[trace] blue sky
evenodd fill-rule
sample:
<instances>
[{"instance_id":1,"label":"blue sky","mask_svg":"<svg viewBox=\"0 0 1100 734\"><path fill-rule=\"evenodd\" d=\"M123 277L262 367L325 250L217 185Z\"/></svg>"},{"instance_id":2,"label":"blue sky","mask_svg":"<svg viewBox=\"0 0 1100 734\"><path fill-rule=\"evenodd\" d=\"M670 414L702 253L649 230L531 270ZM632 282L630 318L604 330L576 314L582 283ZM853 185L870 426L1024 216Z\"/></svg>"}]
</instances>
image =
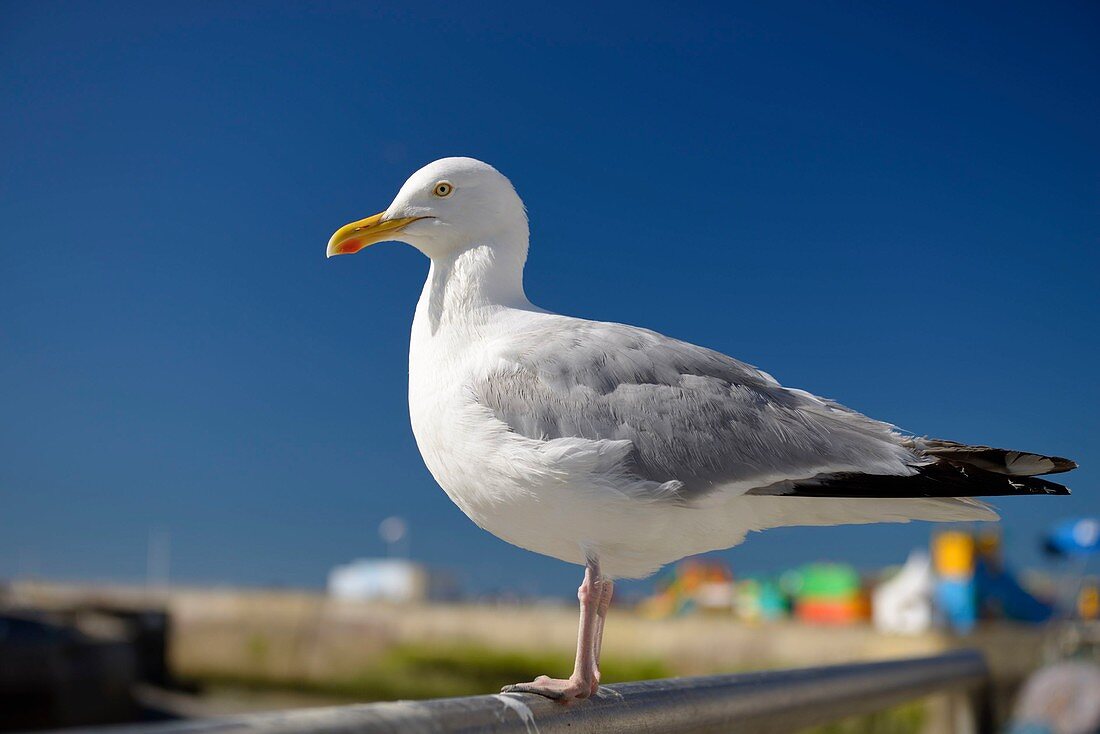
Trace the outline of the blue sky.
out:
<instances>
[{"instance_id":1,"label":"blue sky","mask_svg":"<svg viewBox=\"0 0 1100 734\"><path fill-rule=\"evenodd\" d=\"M1068 455L1083 465L1070 479L1074 497L999 499L1014 559L1031 564L1041 531L1058 518L1100 512L1097 463L1100 201L1100 11L1094 3L727 3L672 10L643 4L368 4L3 2L0 16L0 576L29 571L56 577L139 579L151 529L171 533L173 577L184 581L317 585L332 564L383 551L376 524L390 514L410 518L414 557L457 568L474 587L569 593L579 569L513 548L475 528L432 482L415 449L406 407L408 328L428 262L411 249L387 244L352 258L324 260L324 244L335 227L384 208L409 173L438 156L470 154L510 175L529 207L533 235L526 289L536 304L577 315L639 324L736 355L790 384L832 397L916 433ZM738 572L777 570L790 563L831 557L870 566L898 561L928 537L929 525L771 531L726 554Z\"/></svg>"}]
</instances>

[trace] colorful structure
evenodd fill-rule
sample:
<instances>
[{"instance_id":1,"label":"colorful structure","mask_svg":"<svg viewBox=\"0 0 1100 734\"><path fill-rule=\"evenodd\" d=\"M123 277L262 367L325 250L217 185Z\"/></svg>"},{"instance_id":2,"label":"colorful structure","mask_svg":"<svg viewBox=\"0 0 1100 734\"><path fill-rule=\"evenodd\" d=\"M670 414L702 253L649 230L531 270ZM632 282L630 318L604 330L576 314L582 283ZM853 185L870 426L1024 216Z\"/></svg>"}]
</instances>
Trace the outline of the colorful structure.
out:
<instances>
[{"instance_id":1,"label":"colorful structure","mask_svg":"<svg viewBox=\"0 0 1100 734\"><path fill-rule=\"evenodd\" d=\"M1093 554L1100 553L1100 520L1093 518L1080 518L1063 522L1055 526L1048 535L1045 542L1046 549L1053 554L1070 557L1085 557Z\"/></svg>"},{"instance_id":2,"label":"colorful structure","mask_svg":"<svg viewBox=\"0 0 1100 734\"><path fill-rule=\"evenodd\" d=\"M849 624L868 619L870 609L869 600L863 591L858 573L850 566L842 564L831 564L819 563L806 566L783 576L783 585L794 601L795 616L805 623L832 625Z\"/></svg>"},{"instance_id":3,"label":"colorful structure","mask_svg":"<svg viewBox=\"0 0 1100 734\"><path fill-rule=\"evenodd\" d=\"M1001 554L1001 536L993 531L978 535L978 551L975 570L975 583L979 597L979 614L986 618L1002 618L1031 623L1039 623L1050 619L1054 612L1053 605L1034 596L1021 584L1016 574L1010 571Z\"/></svg>"},{"instance_id":4,"label":"colorful structure","mask_svg":"<svg viewBox=\"0 0 1100 734\"><path fill-rule=\"evenodd\" d=\"M932 544L933 560L937 577L935 598L937 608L946 623L960 633L968 633L976 624L978 615L977 590L974 581L976 562L976 545L974 535L961 531L946 531L934 536Z\"/></svg>"},{"instance_id":5,"label":"colorful structure","mask_svg":"<svg viewBox=\"0 0 1100 734\"><path fill-rule=\"evenodd\" d=\"M727 564L719 560L710 558L693 558L680 561L658 577L655 584L657 588L656 594L643 602L640 609L645 616L658 617L678 616L697 610L709 610L730 613L733 608L734 587L732 574Z\"/></svg>"},{"instance_id":6,"label":"colorful structure","mask_svg":"<svg viewBox=\"0 0 1100 734\"><path fill-rule=\"evenodd\" d=\"M744 621L755 622L785 618L790 612L789 600L775 580L765 579L746 579L735 586L735 605L738 618Z\"/></svg>"},{"instance_id":7,"label":"colorful structure","mask_svg":"<svg viewBox=\"0 0 1100 734\"><path fill-rule=\"evenodd\" d=\"M1090 560L1100 554L1100 520L1090 516L1061 522L1054 526L1044 540L1044 549L1052 555L1070 562L1067 581L1077 581L1070 598L1064 600L1070 613L1081 620L1092 621L1100 619L1100 580L1085 575Z\"/></svg>"},{"instance_id":8,"label":"colorful structure","mask_svg":"<svg viewBox=\"0 0 1100 734\"><path fill-rule=\"evenodd\" d=\"M1093 621L1100 620L1100 580L1094 578L1083 581L1077 597L1075 610L1079 619L1086 621Z\"/></svg>"},{"instance_id":9,"label":"colorful structure","mask_svg":"<svg viewBox=\"0 0 1100 734\"><path fill-rule=\"evenodd\" d=\"M1046 621L1054 614L1052 605L1036 597L1026 590L1005 562L1001 552L1001 537L995 532L972 533L963 531L947 531L936 535L933 540L933 557L937 575L936 598L937 607L944 621L956 631L964 634L971 631L980 617L995 617L1033 623Z\"/></svg>"},{"instance_id":10,"label":"colorful structure","mask_svg":"<svg viewBox=\"0 0 1100 734\"><path fill-rule=\"evenodd\" d=\"M1054 606L1028 590L1003 559L1001 535L995 530L952 529L933 535L930 554L920 550L913 552L902 569L873 589L874 625L889 634L918 634L938 623L965 634L974 628L980 619L1001 618L1030 623L1044 622L1054 615ZM854 624L872 619L871 591L851 565L818 562L784 573L777 581L766 577L746 578L736 583L726 563L709 557L684 560L657 578L657 593L641 604L640 611L652 617L678 616L699 610L735 615L741 621L756 622L792 616L803 623L823 625ZM1100 548L1100 526L1077 520L1055 530L1047 541L1047 546L1058 546L1060 555L1086 556ZM1093 579L1072 600L1079 618L1100 618L1100 586Z\"/></svg>"}]
</instances>

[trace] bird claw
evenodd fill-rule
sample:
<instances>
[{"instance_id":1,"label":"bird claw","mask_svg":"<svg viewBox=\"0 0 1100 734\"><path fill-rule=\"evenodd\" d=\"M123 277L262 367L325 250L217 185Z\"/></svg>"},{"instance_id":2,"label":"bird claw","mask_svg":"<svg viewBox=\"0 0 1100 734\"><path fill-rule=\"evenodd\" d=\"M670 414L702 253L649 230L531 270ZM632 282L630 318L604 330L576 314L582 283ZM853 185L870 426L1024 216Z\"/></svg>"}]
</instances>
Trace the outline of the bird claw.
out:
<instances>
[{"instance_id":1,"label":"bird claw","mask_svg":"<svg viewBox=\"0 0 1100 734\"><path fill-rule=\"evenodd\" d=\"M579 678L561 679L554 679L547 676L539 676L534 681L506 686L501 689L501 693L532 693L563 702L585 699L595 694L599 684L594 681L587 681Z\"/></svg>"}]
</instances>

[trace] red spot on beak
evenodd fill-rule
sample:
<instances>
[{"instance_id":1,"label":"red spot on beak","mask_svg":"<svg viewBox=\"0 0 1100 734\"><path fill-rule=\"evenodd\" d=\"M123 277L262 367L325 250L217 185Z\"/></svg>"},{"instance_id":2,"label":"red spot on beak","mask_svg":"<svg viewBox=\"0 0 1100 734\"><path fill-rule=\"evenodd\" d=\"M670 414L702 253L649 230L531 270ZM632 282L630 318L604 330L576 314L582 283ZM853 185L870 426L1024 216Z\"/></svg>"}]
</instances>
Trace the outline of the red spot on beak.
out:
<instances>
[{"instance_id":1,"label":"red spot on beak","mask_svg":"<svg viewBox=\"0 0 1100 734\"><path fill-rule=\"evenodd\" d=\"M350 238L340 243L335 249L335 254L354 254L363 248L363 238Z\"/></svg>"}]
</instances>

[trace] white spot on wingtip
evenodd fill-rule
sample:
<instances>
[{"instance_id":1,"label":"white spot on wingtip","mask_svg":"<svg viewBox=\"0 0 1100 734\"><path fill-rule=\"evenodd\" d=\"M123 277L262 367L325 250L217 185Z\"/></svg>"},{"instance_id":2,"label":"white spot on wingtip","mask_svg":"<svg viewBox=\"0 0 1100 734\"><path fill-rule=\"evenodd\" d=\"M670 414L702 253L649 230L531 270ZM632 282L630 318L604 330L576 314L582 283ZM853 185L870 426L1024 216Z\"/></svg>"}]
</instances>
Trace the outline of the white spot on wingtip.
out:
<instances>
[{"instance_id":1,"label":"white spot on wingtip","mask_svg":"<svg viewBox=\"0 0 1100 734\"><path fill-rule=\"evenodd\" d=\"M525 727L527 734L539 734L539 730L535 721L533 712L523 701L519 694L506 693L493 695L504 704L506 708L516 712Z\"/></svg>"}]
</instances>

